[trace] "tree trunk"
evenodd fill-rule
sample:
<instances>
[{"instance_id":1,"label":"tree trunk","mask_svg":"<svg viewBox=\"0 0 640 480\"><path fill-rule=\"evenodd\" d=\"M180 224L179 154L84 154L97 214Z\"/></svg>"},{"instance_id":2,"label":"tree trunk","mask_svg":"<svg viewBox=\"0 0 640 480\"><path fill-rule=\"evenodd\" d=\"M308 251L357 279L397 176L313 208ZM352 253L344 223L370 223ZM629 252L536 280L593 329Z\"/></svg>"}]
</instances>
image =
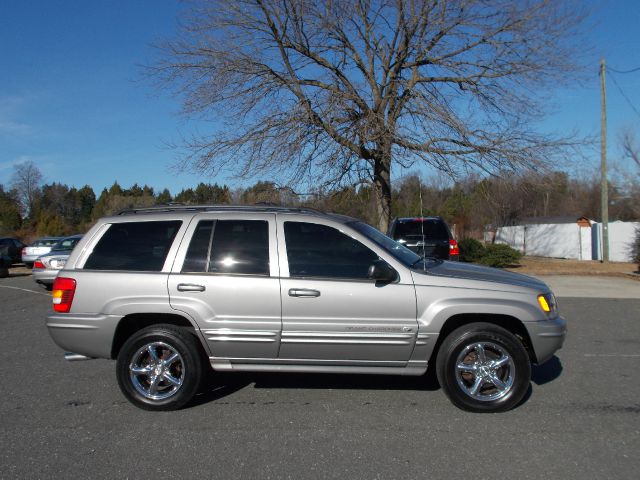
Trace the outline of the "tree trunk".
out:
<instances>
[{"instance_id":1,"label":"tree trunk","mask_svg":"<svg viewBox=\"0 0 640 480\"><path fill-rule=\"evenodd\" d=\"M375 160L374 167L374 176L373 180L374 188L374 197L376 212L377 228L382 232L386 234L391 220L391 185L390 176L391 152L389 151L380 154Z\"/></svg>"}]
</instances>

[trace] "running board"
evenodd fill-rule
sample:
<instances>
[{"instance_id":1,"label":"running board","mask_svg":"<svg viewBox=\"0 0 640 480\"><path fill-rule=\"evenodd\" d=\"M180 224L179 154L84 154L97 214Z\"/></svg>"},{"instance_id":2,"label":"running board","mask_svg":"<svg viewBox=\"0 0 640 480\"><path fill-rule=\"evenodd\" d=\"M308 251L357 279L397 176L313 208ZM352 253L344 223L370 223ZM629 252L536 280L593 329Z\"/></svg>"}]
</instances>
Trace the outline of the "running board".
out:
<instances>
[{"instance_id":1,"label":"running board","mask_svg":"<svg viewBox=\"0 0 640 480\"><path fill-rule=\"evenodd\" d=\"M397 362L386 362L364 361L347 364L343 362L315 360L284 360L272 359L259 361L258 359L247 359L210 357L210 362L213 369L217 371L250 372L328 373L397 375L418 376L425 374L427 370L427 362L423 361Z\"/></svg>"}]
</instances>

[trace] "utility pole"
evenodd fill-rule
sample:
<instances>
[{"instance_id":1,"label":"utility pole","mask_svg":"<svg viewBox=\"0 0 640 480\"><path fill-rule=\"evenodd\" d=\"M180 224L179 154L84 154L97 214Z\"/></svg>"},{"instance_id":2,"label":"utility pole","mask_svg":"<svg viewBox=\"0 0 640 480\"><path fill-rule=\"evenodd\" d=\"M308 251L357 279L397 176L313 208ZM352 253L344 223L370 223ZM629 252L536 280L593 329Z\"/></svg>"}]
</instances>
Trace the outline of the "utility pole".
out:
<instances>
[{"instance_id":1,"label":"utility pole","mask_svg":"<svg viewBox=\"0 0 640 480\"><path fill-rule=\"evenodd\" d=\"M606 146L607 127L606 123L606 90L605 75L606 71L605 60L603 57L600 61L600 67L599 74L600 78L601 100L601 198L602 244L602 262L609 262L609 257L608 220L608 192Z\"/></svg>"}]
</instances>

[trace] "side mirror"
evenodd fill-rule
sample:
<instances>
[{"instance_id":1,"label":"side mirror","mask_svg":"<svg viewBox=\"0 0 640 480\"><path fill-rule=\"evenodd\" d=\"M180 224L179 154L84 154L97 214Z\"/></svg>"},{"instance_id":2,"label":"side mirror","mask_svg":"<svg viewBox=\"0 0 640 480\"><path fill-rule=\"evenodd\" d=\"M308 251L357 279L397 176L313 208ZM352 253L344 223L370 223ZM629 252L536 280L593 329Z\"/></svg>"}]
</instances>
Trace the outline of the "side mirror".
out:
<instances>
[{"instance_id":1,"label":"side mirror","mask_svg":"<svg viewBox=\"0 0 640 480\"><path fill-rule=\"evenodd\" d=\"M378 282L387 283L391 283L397 280L398 274L396 270L383 260L376 260L369 268L368 273L368 277Z\"/></svg>"}]
</instances>

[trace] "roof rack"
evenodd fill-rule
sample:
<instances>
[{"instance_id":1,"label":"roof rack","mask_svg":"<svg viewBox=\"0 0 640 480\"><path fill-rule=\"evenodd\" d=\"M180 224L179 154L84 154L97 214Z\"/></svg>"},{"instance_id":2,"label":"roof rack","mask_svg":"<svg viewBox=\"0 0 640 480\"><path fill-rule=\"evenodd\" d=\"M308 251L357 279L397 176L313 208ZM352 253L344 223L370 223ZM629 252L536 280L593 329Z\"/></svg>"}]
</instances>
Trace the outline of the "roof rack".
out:
<instances>
[{"instance_id":1,"label":"roof rack","mask_svg":"<svg viewBox=\"0 0 640 480\"><path fill-rule=\"evenodd\" d=\"M184 212L230 211L240 211L297 213L305 213L319 215L326 215L326 213L316 209L305 207L288 207L265 203L259 203L252 205L236 205L224 204L202 205L191 205L170 203L172 204L161 205L150 207L131 208L119 211L116 215L131 215L145 213Z\"/></svg>"}]
</instances>

